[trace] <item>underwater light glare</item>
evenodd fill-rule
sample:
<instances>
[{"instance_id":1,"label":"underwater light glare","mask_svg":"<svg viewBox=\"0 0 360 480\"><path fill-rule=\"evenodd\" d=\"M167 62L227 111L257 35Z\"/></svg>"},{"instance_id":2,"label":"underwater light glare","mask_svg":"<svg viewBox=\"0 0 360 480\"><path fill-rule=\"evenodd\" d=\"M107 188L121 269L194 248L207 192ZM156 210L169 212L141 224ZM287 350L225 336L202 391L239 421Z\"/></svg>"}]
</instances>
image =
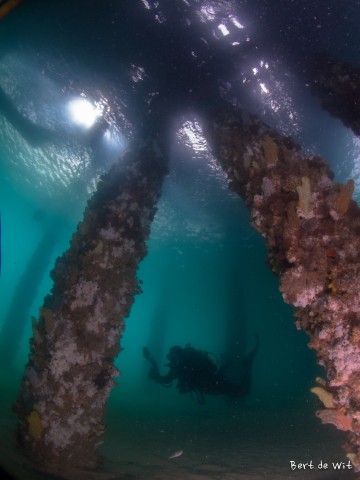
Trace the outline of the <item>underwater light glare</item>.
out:
<instances>
[{"instance_id":1,"label":"underwater light glare","mask_svg":"<svg viewBox=\"0 0 360 480\"><path fill-rule=\"evenodd\" d=\"M82 126L86 128L90 128L95 122L98 117L101 116L102 112L87 100L84 98L79 98L71 101L68 106L70 114L72 121L78 125Z\"/></svg>"},{"instance_id":2,"label":"underwater light glare","mask_svg":"<svg viewBox=\"0 0 360 480\"><path fill-rule=\"evenodd\" d=\"M127 141L125 136L114 127L114 125L110 125L109 127L104 134L103 138L108 148L110 148L121 151L125 149L127 144Z\"/></svg>"},{"instance_id":3,"label":"underwater light glare","mask_svg":"<svg viewBox=\"0 0 360 480\"><path fill-rule=\"evenodd\" d=\"M221 32L224 35L222 36L226 36L230 34L229 30L227 28L224 24L220 24L219 23L218 28Z\"/></svg>"},{"instance_id":4,"label":"underwater light glare","mask_svg":"<svg viewBox=\"0 0 360 480\"><path fill-rule=\"evenodd\" d=\"M264 83L260 83L260 85L261 91L267 94L269 93L269 91L265 85Z\"/></svg>"},{"instance_id":5,"label":"underwater light glare","mask_svg":"<svg viewBox=\"0 0 360 480\"><path fill-rule=\"evenodd\" d=\"M189 146L196 152L204 152L208 151L208 146L201 127L197 121L193 121L189 120L184 122L182 126L177 133L178 138L184 141L185 145Z\"/></svg>"}]
</instances>

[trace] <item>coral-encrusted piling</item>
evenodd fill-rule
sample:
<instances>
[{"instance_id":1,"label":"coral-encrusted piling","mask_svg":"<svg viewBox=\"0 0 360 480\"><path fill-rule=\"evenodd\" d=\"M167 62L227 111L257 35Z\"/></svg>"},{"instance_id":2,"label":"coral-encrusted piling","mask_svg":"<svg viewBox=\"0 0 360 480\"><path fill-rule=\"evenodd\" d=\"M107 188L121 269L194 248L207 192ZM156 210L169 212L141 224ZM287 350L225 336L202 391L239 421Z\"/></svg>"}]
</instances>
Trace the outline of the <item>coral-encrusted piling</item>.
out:
<instances>
[{"instance_id":1,"label":"coral-encrusted piling","mask_svg":"<svg viewBox=\"0 0 360 480\"><path fill-rule=\"evenodd\" d=\"M146 253L146 242L167 169L166 163L155 140L151 138L148 142L127 152L100 181L97 191L88 203L83 219L72 239L70 247L57 261L52 274L54 285L50 295L46 297L38 321L33 320L33 334L30 357L26 368L16 409L19 419L18 435L20 443L27 454L40 464L40 468L53 470L75 467L95 467L99 460L98 448L102 441L104 430L104 412L107 399L119 373L113 363L120 350L120 338L135 295L140 290L136 275L138 264Z\"/></svg>"},{"instance_id":2,"label":"coral-encrusted piling","mask_svg":"<svg viewBox=\"0 0 360 480\"><path fill-rule=\"evenodd\" d=\"M325 407L317 413L323 423L332 423L339 429L348 432L347 453L356 470L360 472L360 290L359 286L360 270L360 210L351 197L354 187L352 179L345 185L336 184L332 182L333 175L322 159L315 156L305 157L297 146L289 139L281 136L257 119L229 107L204 123L205 131L215 153L228 176L231 188L241 195L250 209L253 225L266 239L269 250L268 260L273 271L280 276L280 289L286 302L296 307L297 327L305 330L310 336L310 346L317 350L320 364L326 368L327 380L317 379L319 385L313 389Z\"/></svg>"}]
</instances>

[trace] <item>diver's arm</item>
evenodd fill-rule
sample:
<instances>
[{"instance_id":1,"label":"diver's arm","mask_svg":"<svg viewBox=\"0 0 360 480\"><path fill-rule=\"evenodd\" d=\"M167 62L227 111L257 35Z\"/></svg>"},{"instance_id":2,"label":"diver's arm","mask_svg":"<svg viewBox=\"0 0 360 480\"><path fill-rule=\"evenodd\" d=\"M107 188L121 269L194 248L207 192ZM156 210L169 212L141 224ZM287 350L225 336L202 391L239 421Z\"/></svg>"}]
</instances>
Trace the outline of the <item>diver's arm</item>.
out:
<instances>
[{"instance_id":1,"label":"diver's arm","mask_svg":"<svg viewBox=\"0 0 360 480\"><path fill-rule=\"evenodd\" d=\"M158 369L159 368L151 368L148 375L150 379L154 380L155 382L160 384L163 386L170 386L171 382L175 379L177 378L176 372L172 370L171 370L165 375L161 375Z\"/></svg>"},{"instance_id":2,"label":"diver's arm","mask_svg":"<svg viewBox=\"0 0 360 480\"><path fill-rule=\"evenodd\" d=\"M159 371L159 368L157 363L151 355L147 347L143 347L143 356L150 362L152 367L149 371L148 377L156 382L164 386L168 385L177 377L176 373L172 370L171 370L165 375L161 375Z\"/></svg>"}]
</instances>

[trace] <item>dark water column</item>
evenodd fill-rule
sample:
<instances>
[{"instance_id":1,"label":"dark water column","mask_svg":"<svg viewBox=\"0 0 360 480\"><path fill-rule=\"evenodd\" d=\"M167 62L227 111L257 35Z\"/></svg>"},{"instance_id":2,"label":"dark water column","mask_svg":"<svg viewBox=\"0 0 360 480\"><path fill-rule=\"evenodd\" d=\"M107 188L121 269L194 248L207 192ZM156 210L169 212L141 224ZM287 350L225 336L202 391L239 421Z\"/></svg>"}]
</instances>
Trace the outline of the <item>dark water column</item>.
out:
<instances>
[{"instance_id":1,"label":"dark water column","mask_svg":"<svg viewBox=\"0 0 360 480\"><path fill-rule=\"evenodd\" d=\"M226 302L225 317L224 326L225 324L225 356L228 356L230 371L226 373L230 378L234 373L234 381L236 381L236 377L241 370L242 362L246 349L247 327L247 314L243 295L239 269L232 263L229 267L227 286L228 297Z\"/></svg>"},{"instance_id":2,"label":"dark water column","mask_svg":"<svg viewBox=\"0 0 360 480\"><path fill-rule=\"evenodd\" d=\"M20 279L15 289L14 296L4 320L0 335L0 362L4 365L11 366L15 358L28 321L30 321L29 315L30 309L34 301L40 283L48 266L58 238L58 228L52 225L45 233L43 237L37 246Z\"/></svg>"},{"instance_id":3,"label":"dark water column","mask_svg":"<svg viewBox=\"0 0 360 480\"><path fill-rule=\"evenodd\" d=\"M323 423L332 423L339 429L348 432L347 453L356 470L360 472L360 291L359 287L360 269L360 209L351 198L354 186L352 179L345 185L333 183L331 172L323 160L316 156L305 157L300 150L290 139L282 137L256 118L229 107L212 116L204 126L208 138L218 159L228 176L231 188L244 199L251 212L252 224L266 239L269 250L268 259L272 270L280 276L280 287L284 300L295 307L296 326L305 330L310 336L310 347L316 349L320 364L324 366L327 374L327 380L317 379L318 386L311 390L322 400L323 408L316 413Z\"/></svg>"},{"instance_id":4,"label":"dark water column","mask_svg":"<svg viewBox=\"0 0 360 480\"><path fill-rule=\"evenodd\" d=\"M45 299L38 322L34 323L29 362L26 367L16 408L19 420L18 435L24 451L44 469L54 470L96 466L99 460L98 449L104 433L104 412L107 399L119 373L113 363L120 350L120 339L124 326L124 318L128 316L134 297L140 290L136 275L138 263L146 255L146 243L164 178L167 171L165 160L153 136L141 146L136 144L100 180L97 191L89 201L82 220L72 238L70 247L57 261L51 275L55 283L51 292Z\"/></svg>"},{"instance_id":5,"label":"dark water column","mask_svg":"<svg viewBox=\"0 0 360 480\"><path fill-rule=\"evenodd\" d=\"M153 313L152 317L150 320L150 331L146 345L157 361L160 362L164 355L164 346L166 334L168 329L170 310L168 288L168 284L161 292L163 298L159 300L159 302ZM148 368L146 368L146 372L148 372Z\"/></svg>"},{"instance_id":6,"label":"dark water column","mask_svg":"<svg viewBox=\"0 0 360 480\"><path fill-rule=\"evenodd\" d=\"M311 90L321 100L321 106L333 116L338 118L348 127L352 129L356 136L360 136L360 69L348 63L343 62L339 62L325 54L322 54L307 61L304 71L306 79Z\"/></svg>"}]
</instances>

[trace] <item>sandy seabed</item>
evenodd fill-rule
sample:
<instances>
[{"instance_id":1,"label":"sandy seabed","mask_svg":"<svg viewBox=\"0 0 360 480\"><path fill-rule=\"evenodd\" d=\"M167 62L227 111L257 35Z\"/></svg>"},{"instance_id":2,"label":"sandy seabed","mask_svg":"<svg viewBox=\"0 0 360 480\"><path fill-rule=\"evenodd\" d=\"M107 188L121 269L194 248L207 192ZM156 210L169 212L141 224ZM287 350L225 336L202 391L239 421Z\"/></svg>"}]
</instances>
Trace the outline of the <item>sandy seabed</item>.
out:
<instances>
[{"instance_id":1,"label":"sandy seabed","mask_svg":"<svg viewBox=\"0 0 360 480\"><path fill-rule=\"evenodd\" d=\"M246 407L242 409L230 408L220 412L203 413L183 410L174 414L169 411L155 414L150 418L139 413L133 417L125 417L117 424L115 420L110 428L107 451L109 465L113 464L116 471L120 466L129 479L140 479L163 480L170 479L205 480L216 479L220 480L271 479L340 479L355 478L353 471L347 468L335 471L331 462L340 462L347 463L347 459L341 448L345 438L330 426L321 426L316 418L306 417L296 411L266 411L259 409ZM126 433L127 442L116 448L113 438L122 428ZM313 468L291 470L290 461L294 461L298 464L312 461ZM319 462L328 463L329 467L326 471L318 468ZM168 459L176 451L183 451L182 455L174 459Z\"/></svg>"},{"instance_id":2,"label":"sandy seabed","mask_svg":"<svg viewBox=\"0 0 360 480\"><path fill-rule=\"evenodd\" d=\"M354 479L358 476L345 466L348 461L341 447L346 438L331 425L322 426L311 408L301 411L296 408L272 409L246 404L235 407L223 403L204 407L189 403L183 408L179 406L157 406L144 409L134 404L111 406L107 416L107 431L103 449L104 463L98 471L73 470L54 475L37 472L27 459L23 457L16 446L14 435L15 419L11 414L1 419L0 462L17 480L53 480L62 478L74 480L256 480L264 479L279 480L292 479L327 480ZM290 461L298 463L312 462L313 468L291 470ZM334 470L333 463L344 462L340 470ZM328 464L328 469L318 469L320 462ZM168 458L175 452L181 452L180 456L172 459Z\"/></svg>"}]
</instances>

